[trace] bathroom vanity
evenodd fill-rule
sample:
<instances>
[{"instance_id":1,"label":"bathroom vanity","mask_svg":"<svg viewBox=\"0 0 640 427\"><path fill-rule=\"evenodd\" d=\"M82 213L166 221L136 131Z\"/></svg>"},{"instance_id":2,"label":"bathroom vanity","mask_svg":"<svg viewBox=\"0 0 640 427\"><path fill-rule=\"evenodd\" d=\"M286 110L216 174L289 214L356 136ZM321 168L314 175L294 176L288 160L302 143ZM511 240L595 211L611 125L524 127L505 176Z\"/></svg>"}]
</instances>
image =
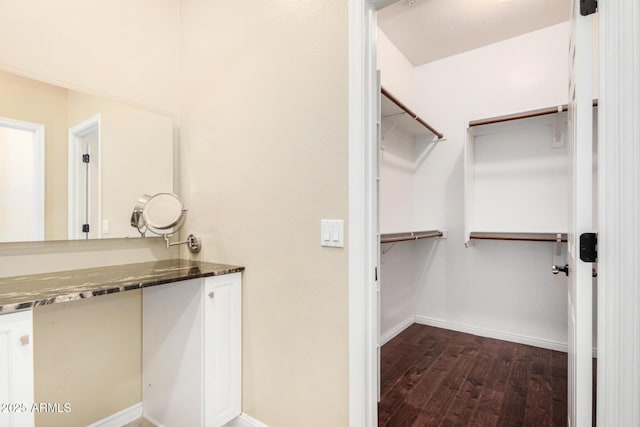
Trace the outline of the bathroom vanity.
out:
<instances>
[{"instance_id":1,"label":"bathroom vanity","mask_svg":"<svg viewBox=\"0 0 640 427\"><path fill-rule=\"evenodd\" d=\"M221 426L241 414L241 275L244 267L177 259L7 278L0 279L0 405L0 425L34 426L34 393L33 348L38 345L33 339L33 310L39 306L97 297L104 295L142 289L142 405L143 415L156 425L170 426ZM63 413L65 407L53 408Z\"/></svg>"}]
</instances>

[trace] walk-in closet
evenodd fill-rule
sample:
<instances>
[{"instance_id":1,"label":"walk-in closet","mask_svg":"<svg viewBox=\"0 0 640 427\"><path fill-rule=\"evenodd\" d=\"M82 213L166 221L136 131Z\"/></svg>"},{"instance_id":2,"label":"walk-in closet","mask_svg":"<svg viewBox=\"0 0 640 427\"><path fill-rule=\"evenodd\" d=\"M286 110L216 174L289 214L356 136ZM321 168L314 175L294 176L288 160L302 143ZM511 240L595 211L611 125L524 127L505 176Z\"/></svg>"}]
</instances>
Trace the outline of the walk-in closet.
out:
<instances>
[{"instance_id":1,"label":"walk-in closet","mask_svg":"<svg viewBox=\"0 0 640 427\"><path fill-rule=\"evenodd\" d=\"M377 11L377 61L380 82L379 145L378 179L380 280L379 327L381 382L378 410L379 425L564 425L575 403L567 401L568 378L575 367L567 357L575 326L575 301L571 302L572 259L579 257L568 250L576 209L584 211L584 201L575 203L575 173L571 138L590 128L589 152L595 160L597 133L597 86L576 94L569 77L577 67L570 62L572 1L559 1L535 5L530 2L419 0L397 2ZM588 264L594 313L589 313L595 325L596 267ZM572 109L578 96L592 98L588 121L584 110ZM595 225L595 187L591 187L591 219ZM596 357L596 326L588 331ZM594 159L589 173L595 178L598 169Z\"/></svg>"}]
</instances>

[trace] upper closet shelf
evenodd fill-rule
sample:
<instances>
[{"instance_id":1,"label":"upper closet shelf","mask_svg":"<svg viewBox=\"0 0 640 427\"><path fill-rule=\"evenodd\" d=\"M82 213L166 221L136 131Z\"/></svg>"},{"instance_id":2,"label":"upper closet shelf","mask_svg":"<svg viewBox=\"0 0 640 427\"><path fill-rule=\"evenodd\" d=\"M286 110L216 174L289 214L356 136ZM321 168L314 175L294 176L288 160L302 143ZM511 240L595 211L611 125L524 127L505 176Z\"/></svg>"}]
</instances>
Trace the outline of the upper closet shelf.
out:
<instances>
[{"instance_id":1,"label":"upper closet shelf","mask_svg":"<svg viewBox=\"0 0 640 427\"><path fill-rule=\"evenodd\" d=\"M567 242L567 233L534 233L512 232L470 232L470 239L483 240L501 240L514 241L545 242Z\"/></svg>"},{"instance_id":2,"label":"upper closet shelf","mask_svg":"<svg viewBox=\"0 0 640 427\"><path fill-rule=\"evenodd\" d=\"M444 139L444 135L436 130L399 100L388 92L385 88L381 87L381 115L383 118L392 117L397 117L396 126L403 131L415 137L417 136L434 135L434 140L440 140Z\"/></svg>"},{"instance_id":3,"label":"upper closet shelf","mask_svg":"<svg viewBox=\"0 0 640 427\"><path fill-rule=\"evenodd\" d=\"M568 111L568 105L564 104L556 107L552 107L529 111L484 119L469 121L469 127L481 126L486 125L523 119L536 117ZM598 100L594 98L592 105L597 108L598 105Z\"/></svg>"}]
</instances>

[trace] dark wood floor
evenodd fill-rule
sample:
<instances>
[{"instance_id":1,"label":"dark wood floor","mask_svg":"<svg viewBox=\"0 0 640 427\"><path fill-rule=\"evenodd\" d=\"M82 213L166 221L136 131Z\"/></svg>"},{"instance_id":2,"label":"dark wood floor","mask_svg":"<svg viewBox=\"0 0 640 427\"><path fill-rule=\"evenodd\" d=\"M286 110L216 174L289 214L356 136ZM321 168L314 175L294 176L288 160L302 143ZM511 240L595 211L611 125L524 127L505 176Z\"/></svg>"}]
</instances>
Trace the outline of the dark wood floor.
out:
<instances>
[{"instance_id":1,"label":"dark wood floor","mask_svg":"<svg viewBox=\"0 0 640 427\"><path fill-rule=\"evenodd\" d=\"M414 324L381 348L381 401L378 406L379 426L507 426L512 427L527 426L538 427L567 425L567 355L564 353L426 326Z\"/></svg>"}]
</instances>

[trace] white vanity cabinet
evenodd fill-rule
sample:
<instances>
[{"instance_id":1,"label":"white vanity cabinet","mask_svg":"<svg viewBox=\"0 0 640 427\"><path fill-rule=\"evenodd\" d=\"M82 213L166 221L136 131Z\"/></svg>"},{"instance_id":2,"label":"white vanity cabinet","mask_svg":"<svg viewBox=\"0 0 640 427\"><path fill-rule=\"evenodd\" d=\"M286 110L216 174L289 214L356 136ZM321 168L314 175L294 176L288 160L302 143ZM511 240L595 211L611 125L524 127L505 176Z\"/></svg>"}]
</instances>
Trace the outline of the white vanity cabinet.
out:
<instances>
[{"instance_id":1,"label":"white vanity cabinet","mask_svg":"<svg viewBox=\"0 0 640 427\"><path fill-rule=\"evenodd\" d=\"M28 310L0 315L0 426L15 427L34 427L34 414L32 410L34 399L33 354L33 331L32 312Z\"/></svg>"},{"instance_id":2,"label":"white vanity cabinet","mask_svg":"<svg viewBox=\"0 0 640 427\"><path fill-rule=\"evenodd\" d=\"M163 427L219 427L241 414L241 272L166 284L143 289L142 368L142 395L144 416L150 421Z\"/></svg>"}]
</instances>

